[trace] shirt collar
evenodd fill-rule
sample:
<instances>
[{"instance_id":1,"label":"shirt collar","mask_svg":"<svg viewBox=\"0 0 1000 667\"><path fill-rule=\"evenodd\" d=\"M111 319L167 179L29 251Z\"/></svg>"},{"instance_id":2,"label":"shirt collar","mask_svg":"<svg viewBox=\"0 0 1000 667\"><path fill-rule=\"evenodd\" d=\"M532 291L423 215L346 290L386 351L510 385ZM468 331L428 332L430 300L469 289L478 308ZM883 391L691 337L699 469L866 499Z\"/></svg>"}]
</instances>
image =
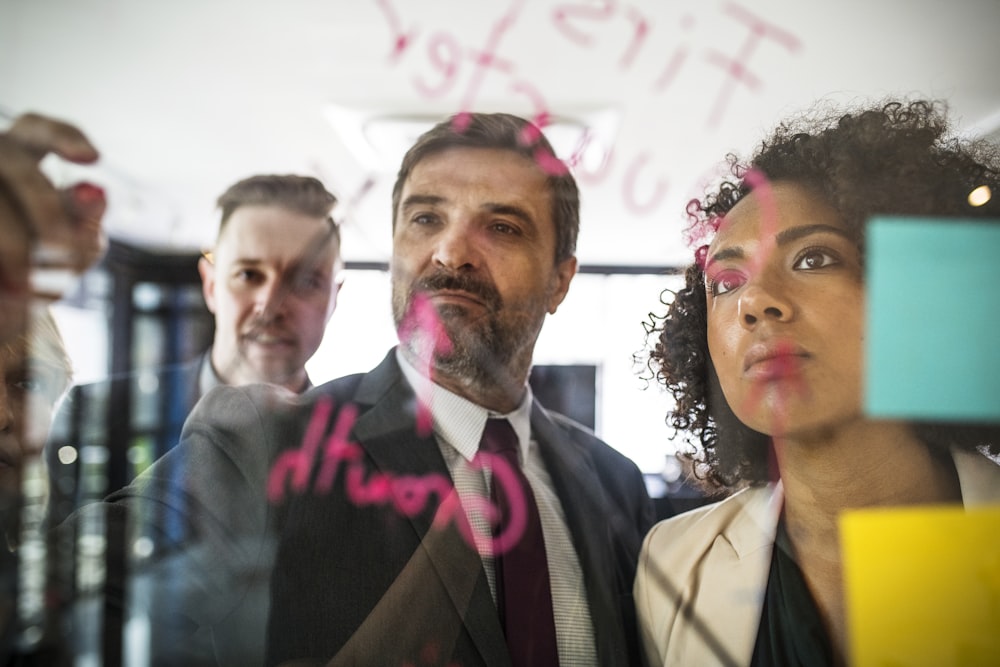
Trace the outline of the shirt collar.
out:
<instances>
[{"instance_id":1,"label":"shirt collar","mask_svg":"<svg viewBox=\"0 0 1000 667\"><path fill-rule=\"evenodd\" d=\"M469 462L476 455L487 418L492 417L502 417L509 420L517 436L522 462L527 460L531 434L530 417L533 398L530 385L526 385L524 395L519 405L511 413L502 414L493 412L466 399L431 381L411 364L397 346L396 357L403 374L420 401L429 404L434 432Z\"/></svg>"},{"instance_id":2,"label":"shirt collar","mask_svg":"<svg viewBox=\"0 0 1000 667\"><path fill-rule=\"evenodd\" d=\"M198 376L198 387L199 395L203 396L216 387L225 385L225 383L215 370L211 360L212 348L208 348L210 349L203 355ZM307 373L305 384L298 393L302 393L314 387Z\"/></svg>"}]
</instances>

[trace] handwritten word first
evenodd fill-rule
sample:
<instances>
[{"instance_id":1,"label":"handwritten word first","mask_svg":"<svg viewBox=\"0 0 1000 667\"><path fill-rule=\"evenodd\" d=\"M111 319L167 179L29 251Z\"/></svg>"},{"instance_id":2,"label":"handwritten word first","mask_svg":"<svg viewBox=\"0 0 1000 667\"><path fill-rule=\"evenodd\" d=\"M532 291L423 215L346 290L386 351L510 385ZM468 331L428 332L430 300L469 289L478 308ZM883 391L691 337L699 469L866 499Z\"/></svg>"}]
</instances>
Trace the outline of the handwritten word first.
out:
<instances>
[{"instance_id":1,"label":"handwritten word first","mask_svg":"<svg viewBox=\"0 0 1000 667\"><path fill-rule=\"evenodd\" d=\"M502 41L518 19L525 0L514 0L504 15L495 21L482 48L465 47L455 35L440 29L425 37L427 61L431 68L430 75L418 73L412 78L415 90L426 98L438 98L452 92L463 73L468 73L460 104L462 110L472 109L487 74L507 77L509 93L525 100L533 111L532 121L543 129L551 120L551 106L538 86L520 73L513 61L499 54ZM722 73L722 80L707 118L707 127L717 126L731 103L734 91L741 86L756 92L762 87L762 79L752 71L749 62L766 39L793 53L802 46L794 35L738 4L730 2L724 5L724 13L748 32L733 54L708 46L701 60ZM631 5L612 0L598 2L561 3L552 10L551 21L559 34L577 47L592 48L598 45L601 29L622 18L631 25L630 37L618 61L621 69L629 69L642 56L653 27L651 19ZM622 201L636 215L650 215L665 200L669 183L662 177L643 177L652 157L652 152L643 151L631 157L626 156L622 188ZM412 51L421 33L419 27L405 24L390 0L375 0L389 25L391 45L389 60L395 67ZM666 92L682 70L691 63L691 43L683 42L673 50L651 87L654 93ZM581 157L593 139L584 134L568 161L580 180L597 184L609 176L614 149L608 149L596 170L583 170ZM639 197L639 182L655 182L650 195ZM680 25L686 32L694 26L694 20L686 15Z\"/></svg>"}]
</instances>

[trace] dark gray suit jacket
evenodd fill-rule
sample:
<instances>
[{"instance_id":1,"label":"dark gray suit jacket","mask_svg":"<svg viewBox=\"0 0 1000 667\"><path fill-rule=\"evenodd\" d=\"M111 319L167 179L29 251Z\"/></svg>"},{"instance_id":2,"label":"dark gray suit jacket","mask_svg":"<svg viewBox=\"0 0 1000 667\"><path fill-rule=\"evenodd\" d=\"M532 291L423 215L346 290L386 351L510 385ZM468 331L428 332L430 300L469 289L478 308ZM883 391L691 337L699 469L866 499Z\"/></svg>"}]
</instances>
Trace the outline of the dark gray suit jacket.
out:
<instances>
[{"instance_id":1,"label":"dark gray suit jacket","mask_svg":"<svg viewBox=\"0 0 1000 667\"><path fill-rule=\"evenodd\" d=\"M417 433L414 396L391 352L373 372L337 379L298 397L264 386L214 389L201 401L187 422L182 443L133 484L110 497L104 506L113 525L135 518L156 550L136 568L131 587L143 591L157 639L153 646L163 665L173 661L200 662L211 652L222 663L251 664L260 660L261 642L267 636L267 664L413 664L508 665L509 658L480 557L459 533L460 520L447 513L450 477L433 435ZM654 514L639 471L632 462L574 423L534 404L530 423L563 509L581 563L600 665L640 664L631 592L639 548Z\"/></svg>"}]
</instances>

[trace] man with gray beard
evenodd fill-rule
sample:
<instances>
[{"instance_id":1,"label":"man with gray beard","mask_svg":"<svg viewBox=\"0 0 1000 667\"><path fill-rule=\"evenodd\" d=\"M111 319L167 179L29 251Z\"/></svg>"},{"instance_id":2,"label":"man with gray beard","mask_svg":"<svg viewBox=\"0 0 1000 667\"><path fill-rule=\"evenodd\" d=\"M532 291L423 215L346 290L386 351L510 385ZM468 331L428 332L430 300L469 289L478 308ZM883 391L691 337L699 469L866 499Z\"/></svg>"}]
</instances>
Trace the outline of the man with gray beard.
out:
<instances>
[{"instance_id":1,"label":"man with gray beard","mask_svg":"<svg viewBox=\"0 0 1000 667\"><path fill-rule=\"evenodd\" d=\"M297 397L270 386L220 388L207 395L189 418L181 444L128 488L109 499L112 519L153 499L159 524L170 518L189 525L185 539L158 544L142 570L183 588L187 599L167 625L178 632L210 637L219 662L258 662L253 650L239 645L267 637L266 664L475 665L627 665L640 663L631 591L641 540L652 521L653 511L637 466L581 426L538 405L528 384L533 349L546 315L556 313L576 271L575 245L579 224L579 198L575 181L537 128L514 115L459 114L424 133L404 157L393 192L392 308L400 342L372 372L337 379ZM269 604L267 631L246 625L246 606ZM184 502L162 495L169 479L186 479ZM177 638L167 644L180 650L192 645Z\"/></svg>"}]
</instances>

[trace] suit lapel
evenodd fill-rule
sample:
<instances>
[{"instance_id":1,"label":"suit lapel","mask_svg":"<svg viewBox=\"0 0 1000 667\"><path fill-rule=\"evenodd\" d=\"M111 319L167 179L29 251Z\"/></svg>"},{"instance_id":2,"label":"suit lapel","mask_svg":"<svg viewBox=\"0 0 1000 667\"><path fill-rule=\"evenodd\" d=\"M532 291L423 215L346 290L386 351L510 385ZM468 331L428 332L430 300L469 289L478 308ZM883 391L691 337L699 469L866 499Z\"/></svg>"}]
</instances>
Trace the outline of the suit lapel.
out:
<instances>
[{"instance_id":1,"label":"suit lapel","mask_svg":"<svg viewBox=\"0 0 1000 667\"><path fill-rule=\"evenodd\" d=\"M776 489L767 488L744 492L745 504L714 543L700 569L712 574L703 578L699 593L687 619L691 631L690 644L702 647L694 653L684 653L688 656L711 656L721 664L749 665L756 641L768 578L775 535L782 502L780 484ZM709 627L726 628L715 637L706 632ZM723 660L726 655L731 662Z\"/></svg>"},{"instance_id":2,"label":"suit lapel","mask_svg":"<svg viewBox=\"0 0 1000 667\"><path fill-rule=\"evenodd\" d=\"M411 388L402 375L393 349L379 366L365 376L359 385L354 398L361 411L353 429L354 441L363 448L380 471L397 475L441 475L452 484L450 475L433 434L421 438L415 430L416 398ZM421 540L422 556L436 573L484 661L488 665L510 665L502 631L478 552L468 546L454 526L432 527L430 513L420 513L408 518L416 534Z\"/></svg>"},{"instance_id":3,"label":"suit lapel","mask_svg":"<svg viewBox=\"0 0 1000 667\"><path fill-rule=\"evenodd\" d=\"M391 352L382 363L362 380L353 400L361 410L353 429L354 440L364 448L379 469L383 472L397 474L440 474L450 478L447 468L433 436L421 437L415 431L415 396L402 375ZM419 534L423 535L430 524L426 520L414 522Z\"/></svg>"},{"instance_id":4,"label":"suit lapel","mask_svg":"<svg viewBox=\"0 0 1000 667\"><path fill-rule=\"evenodd\" d=\"M981 506L1000 503L1000 467L981 453L964 451L953 448L951 452L953 457L961 488L963 503L966 509Z\"/></svg>"},{"instance_id":5,"label":"suit lapel","mask_svg":"<svg viewBox=\"0 0 1000 667\"><path fill-rule=\"evenodd\" d=\"M531 424L533 437L538 443L548 472L560 501L581 566L594 630L598 664L626 664L627 656L619 650L627 645L619 609L621 592L614 590L612 585L618 574L612 549L616 539L609 517L609 504L603 492L603 486L594 469L594 465L586 450L564 436L545 411L536 401L532 408Z\"/></svg>"}]
</instances>

